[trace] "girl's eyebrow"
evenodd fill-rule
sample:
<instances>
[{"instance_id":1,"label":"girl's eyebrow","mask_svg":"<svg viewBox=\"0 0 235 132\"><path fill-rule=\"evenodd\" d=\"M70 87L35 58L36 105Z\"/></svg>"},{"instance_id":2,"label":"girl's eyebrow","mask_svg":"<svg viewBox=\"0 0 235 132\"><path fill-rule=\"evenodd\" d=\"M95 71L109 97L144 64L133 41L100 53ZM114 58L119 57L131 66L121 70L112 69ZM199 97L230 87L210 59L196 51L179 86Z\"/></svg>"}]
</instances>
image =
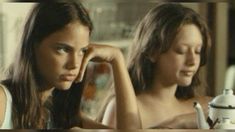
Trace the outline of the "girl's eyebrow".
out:
<instances>
[{"instance_id":1,"label":"girl's eyebrow","mask_svg":"<svg viewBox=\"0 0 235 132\"><path fill-rule=\"evenodd\" d=\"M74 48L74 47L70 45L65 43L57 42L56 45L62 47L67 48L65 49L73 50Z\"/></svg>"},{"instance_id":2,"label":"girl's eyebrow","mask_svg":"<svg viewBox=\"0 0 235 132\"><path fill-rule=\"evenodd\" d=\"M71 51L75 51L75 48L72 46L66 43L61 42L57 42L56 45L57 46L65 48ZM89 49L88 48L86 45L85 47L83 47L80 49L79 50L83 52L85 52Z\"/></svg>"},{"instance_id":3,"label":"girl's eyebrow","mask_svg":"<svg viewBox=\"0 0 235 132\"><path fill-rule=\"evenodd\" d=\"M203 44L201 43L194 43L196 44L191 46L203 46ZM176 45L179 46L190 46L186 43L181 43L180 45Z\"/></svg>"}]
</instances>

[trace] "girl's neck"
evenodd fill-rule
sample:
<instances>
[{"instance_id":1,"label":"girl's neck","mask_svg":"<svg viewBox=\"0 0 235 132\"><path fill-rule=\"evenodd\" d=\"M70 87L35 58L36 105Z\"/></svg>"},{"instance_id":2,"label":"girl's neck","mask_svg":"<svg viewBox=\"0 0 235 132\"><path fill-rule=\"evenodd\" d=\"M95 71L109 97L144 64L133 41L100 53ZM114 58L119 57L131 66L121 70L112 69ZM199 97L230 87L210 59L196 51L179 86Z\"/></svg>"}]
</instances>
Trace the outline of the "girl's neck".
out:
<instances>
[{"instance_id":1,"label":"girl's neck","mask_svg":"<svg viewBox=\"0 0 235 132\"><path fill-rule=\"evenodd\" d=\"M48 88L40 92L40 96L41 102L43 105L52 94L53 89L54 91L54 86L53 88Z\"/></svg>"},{"instance_id":2,"label":"girl's neck","mask_svg":"<svg viewBox=\"0 0 235 132\"><path fill-rule=\"evenodd\" d=\"M156 99L163 102L168 102L177 101L177 97L176 99L175 94L177 88L177 84L167 85L165 85L160 82L155 81L155 83L153 83L153 85L144 93L146 94L152 98Z\"/></svg>"}]
</instances>

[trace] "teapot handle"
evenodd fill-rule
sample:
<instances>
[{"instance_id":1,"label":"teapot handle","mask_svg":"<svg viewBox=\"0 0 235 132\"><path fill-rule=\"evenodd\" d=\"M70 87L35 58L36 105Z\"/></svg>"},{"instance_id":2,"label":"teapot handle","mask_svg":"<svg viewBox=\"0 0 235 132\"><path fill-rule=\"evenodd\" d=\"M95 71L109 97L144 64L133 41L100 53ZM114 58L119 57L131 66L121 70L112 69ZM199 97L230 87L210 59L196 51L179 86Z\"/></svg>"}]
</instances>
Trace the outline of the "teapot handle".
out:
<instances>
[{"instance_id":1,"label":"teapot handle","mask_svg":"<svg viewBox=\"0 0 235 132\"><path fill-rule=\"evenodd\" d=\"M210 127L210 129L213 129L216 124L218 123L219 119L217 118L214 123L213 121L212 121L210 117L209 118L208 116L207 121Z\"/></svg>"}]
</instances>

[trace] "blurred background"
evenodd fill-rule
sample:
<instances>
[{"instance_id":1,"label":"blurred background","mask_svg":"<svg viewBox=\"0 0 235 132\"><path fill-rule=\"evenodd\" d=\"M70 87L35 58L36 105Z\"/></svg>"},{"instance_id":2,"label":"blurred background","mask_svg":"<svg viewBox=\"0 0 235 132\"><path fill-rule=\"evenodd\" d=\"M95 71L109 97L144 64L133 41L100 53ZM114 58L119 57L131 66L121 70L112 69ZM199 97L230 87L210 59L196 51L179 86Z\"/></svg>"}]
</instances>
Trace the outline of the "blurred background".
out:
<instances>
[{"instance_id":1,"label":"blurred background","mask_svg":"<svg viewBox=\"0 0 235 132\"><path fill-rule=\"evenodd\" d=\"M224 0L223 2L180 2L184 5L193 9L204 17L208 24L212 34L212 47L208 64L203 69L201 75L204 84L199 91L202 94L213 96L221 94L225 84L225 74L228 67L235 64L235 1L229 1ZM133 33L135 30L136 25L143 16L154 6L159 3L159 1L153 0L83 0L82 2L88 11L94 24L94 31L91 38L93 42L112 45L121 48L125 56L132 41ZM4 70L11 62L18 44L19 44L22 33L22 29L27 15L34 4L32 3L0 2L0 64L1 70ZM89 83L84 92L82 108L91 118L95 118L101 103L105 95L112 90L107 86L107 82L112 79L111 70L108 64L103 63L101 64L91 63L89 66ZM204 87L208 85L208 88Z\"/></svg>"}]
</instances>

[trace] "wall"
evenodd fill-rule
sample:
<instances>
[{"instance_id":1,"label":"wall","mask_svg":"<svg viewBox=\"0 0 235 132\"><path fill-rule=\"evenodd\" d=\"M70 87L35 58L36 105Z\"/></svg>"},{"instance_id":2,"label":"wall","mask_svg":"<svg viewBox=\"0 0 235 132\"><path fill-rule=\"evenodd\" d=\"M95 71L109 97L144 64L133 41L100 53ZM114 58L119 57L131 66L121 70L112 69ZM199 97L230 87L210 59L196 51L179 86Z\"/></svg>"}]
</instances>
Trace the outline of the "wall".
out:
<instances>
[{"instance_id":1,"label":"wall","mask_svg":"<svg viewBox=\"0 0 235 132\"><path fill-rule=\"evenodd\" d=\"M216 12L217 10L216 17L216 21L215 19L216 24L216 28L215 45L216 45L215 52L215 92L216 95L221 94L223 89L224 89L225 74L227 67L227 56L228 38L228 5L229 4L225 3L220 2L222 3L217 3L217 5Z\"/></svg>"},{"instance_id":2,"label":"wall","mask_svg":"<svg viewBox=\"0 0 235 132\"><path fill-rule=\"evenodd\" d=\"M1 17L2 23L2 28L1 32L3 40L2 39L3 55L4 53L3 59L2 57L4 63L3 66L3 67L7 67L11 62L14 57L15 50L20 41L21 38L23 25L26 17L33 4L31 3L1 3L2 11L1 9L2 19Z\"/></svg>"}]
</instances>

